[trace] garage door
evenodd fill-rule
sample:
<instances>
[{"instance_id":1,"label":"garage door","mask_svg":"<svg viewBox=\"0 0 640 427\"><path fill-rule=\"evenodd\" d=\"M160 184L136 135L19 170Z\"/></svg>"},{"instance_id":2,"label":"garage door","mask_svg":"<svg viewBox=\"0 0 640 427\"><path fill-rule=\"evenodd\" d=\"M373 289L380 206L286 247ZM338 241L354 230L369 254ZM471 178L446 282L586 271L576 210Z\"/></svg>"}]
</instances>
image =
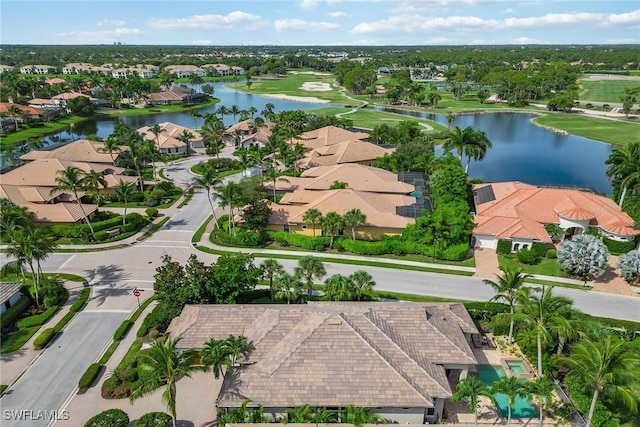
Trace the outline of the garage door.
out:
<instances>
[{"instance_id":1,"label":"garage door","mask_svg":"<svg viewBox=\"0 0 640 427\"><path fill-rule=\"evenodd\" d=\"M485 248L496 249L497 245L497 239L496 239L492 236L474 235L475 241L475 246L473 247L480 248Z\"/></svg>"}]
</instances>

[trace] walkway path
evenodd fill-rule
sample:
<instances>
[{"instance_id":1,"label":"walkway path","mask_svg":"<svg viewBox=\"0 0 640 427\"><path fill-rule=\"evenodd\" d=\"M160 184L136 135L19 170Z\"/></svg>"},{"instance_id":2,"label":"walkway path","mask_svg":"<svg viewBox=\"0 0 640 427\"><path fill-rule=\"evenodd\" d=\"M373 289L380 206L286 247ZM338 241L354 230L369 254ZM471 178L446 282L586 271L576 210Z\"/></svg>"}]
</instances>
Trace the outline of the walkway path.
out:
<instances>
[{"instance_id":1,"label":"walkway path","mask_svg":"<svg viewBox=\"0 0 640 427\"><path fill-rule=\"evenodd\" d=\"M486 279L495 280L497 276L502 273L499 268L498 258L495 250L487 248L474 249L474 253L476 264L476 269L473 277L480 277Z\"/></svg>"}]
</instances>

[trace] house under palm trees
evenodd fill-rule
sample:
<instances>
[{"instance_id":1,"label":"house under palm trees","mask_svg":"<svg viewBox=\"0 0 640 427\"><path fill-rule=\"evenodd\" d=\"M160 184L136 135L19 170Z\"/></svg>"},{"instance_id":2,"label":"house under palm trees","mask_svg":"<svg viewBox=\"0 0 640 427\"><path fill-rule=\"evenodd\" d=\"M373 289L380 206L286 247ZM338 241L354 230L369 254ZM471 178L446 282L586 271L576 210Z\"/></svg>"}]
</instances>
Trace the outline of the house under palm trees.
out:
<instances>
[{"instance_id":1,"label":"house under palm trees","mask_svg":"<svg viewBox=\"0 0 640 427\"><path fill-rule=\"evenodd\" d=\"M217 401L218 408L239 408L247 398L250 407L262 405L266 416L278 420L284 417L287 408L296 408L308 404L313 408L339 409L351 405L368 408L389 422L418 424L439 422L442 418L444 403L452 394L449 378L456 380L466 377L470 368L478 364L468 343L478 331L463 304L379 303L342 303L314 302L303 305L187 305L180 316L172 321L167 331L174 337L182 337L179 346L183 348L200 348L211 338L222 339L230 335L244 335L253 347L226 373Z\"/></svg>"},{"instance_id":2,"label":"house under palm trees","mask_svg":"<svg viewBox=\"0 0 640 427\"><path fill-rule=\"evenodd\" d=\"M142 135L144 139L155 141L160 152L165 155L185 154L194 149L204 147L203 139L201 135L193 130L170 122L164 122L159 124L161 130L156 136L152 131L152 126L145 126L136 130ZM184 138L184 135L190 135L188 138Z\"/></svg>"},{"instance_id":3,"label":"house under palm trees","mask_svg":"<svg viewBox=\"0 0 640 427\"><path fill-rule=\"evenodd\" d=\"M105 149L105 145L103 142L81 139L50 150L36 150L28 152L20 157L21 160L28 161L43 159L55 159L65 161L80 162L97 163L113 165L117 162L120 152L128 149L128 147L120 146L118 150L111 153Z\"/></svg>"},{"instance_id":4,"label":"house under palm trees","mask_svg":"<svg viewBox=\"0 0 640 427\"><path fill-rule=\"evenodd\" d=\"M253 119L248 119L239 122L229 127L223 134L223 140L226 146L230 146L246 148L259 148L263 147L267 144L272 133L272 129L275 125L275 123L270 121L265 121L262 123Z\"/></svg>"}]
</instances>

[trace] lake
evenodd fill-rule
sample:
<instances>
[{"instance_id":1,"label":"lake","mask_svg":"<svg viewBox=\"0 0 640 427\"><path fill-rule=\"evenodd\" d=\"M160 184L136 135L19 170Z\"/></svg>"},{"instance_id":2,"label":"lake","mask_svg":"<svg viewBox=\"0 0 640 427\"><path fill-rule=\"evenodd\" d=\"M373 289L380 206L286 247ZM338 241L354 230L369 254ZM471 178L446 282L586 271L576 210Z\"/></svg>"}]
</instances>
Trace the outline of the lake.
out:
<instances>
[{"instance_id":1,"label":"lake","mask_svg":"<svg viewBox=\"0 0 640 427\"><path fill-rule=\"evenodd\" d=\"M604 163L614 146L574 135L560 134L535 125L530 121L536 115L515 113L491 113L456 117L450 125L462 127L471 126L475 129L485 131L493 146L482 161L471 163L469 175L487 182L516 180L538 185L565 186L588 188L604 193L610 193L611 187L605 173L606 167ZM236 91L231 87L224 87L230 82L216 82L214 96L221 99L221 103L201 109L200 114L213 113L219 105L231 106L236 105L241 109L256 108L259 114L267 103L275 104L275 112L296 109L316 109L326 107L331 104L318 104L280 100ZM77 124L70 131L60 132L48 138L51 143L58 143L73 140L94 133L104 138L111 134L116 119L90 120ZM121 120L131 127L136 128L166 121L170 121L192 129L197 124L188 112L121 117ZM405 115L430 119L447 126L446 116L423 112L406 112L375 107L376 109L399 112ZM225 116L224 121L227 126L233 123L233 116ZM202 125L202 119L198 119L198 127ZM436 149L440 155L442 149Z\"/></svg>"}]
</instances>

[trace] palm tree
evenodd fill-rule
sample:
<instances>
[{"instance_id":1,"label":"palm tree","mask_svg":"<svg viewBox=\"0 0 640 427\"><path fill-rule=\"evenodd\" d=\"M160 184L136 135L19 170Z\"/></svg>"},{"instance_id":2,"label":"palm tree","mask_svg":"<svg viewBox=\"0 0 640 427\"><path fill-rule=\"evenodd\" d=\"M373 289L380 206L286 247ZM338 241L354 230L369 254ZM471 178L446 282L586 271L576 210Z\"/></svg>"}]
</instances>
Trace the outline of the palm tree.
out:
<instances>
[{"instance_id":1,"label":"palm tree","mask_svg":"<svg viewBox=\"0 0 640 427\"><path fill-rule=\"evenodd\" d=\"M248 108L248 112L250 115L251 119L253 119L255 114L256 112L257 114L257 108L253 106L251 106Z\"/></svg>"},{"instance_id":2,"label":"palm tree","mask_svg":"<svg viewBox=\"0 0 640 427\"><path fill-rule=\"evenodd\" d=\"M234 223L233 218L233 209L237 202L239 196L240 190L240 185L230 180L225 186L221 184L214 188L214 196L220 200L220 205L223 207L228 206L229 211L228 216L228 229L230 235L233 230Z\"/></svg>"},{"instance_id":3,"label":"palm tree","mask_svg":"<svg viewBox=\"0 0 640 427\"><path fill-rule=\"evenodd\" d=\"M177 139L182 142L186 144L189 149L190 140L194 138L194 134L185 128L176 138Z\"/></svg>"},{"instance_id":4,"label":"palm tree","mask_svg":"<svg viewBox=\"0 0 640 427\"><path fill-rule=\"evenodd\" d=\"M319 210L314 208L309 208L304 214L302 218L306 225L312 224L313 230L313 237L317 236L316 235L316 225L321 223L323 218L322 214Z\"/></svg>"},{"instance_id":5,"label":"palm tree","mask_svg":"<svg viewBox=\"0 0 640 427\"><path fill-rule=\"evenodd\" d=\"M5 236L10 239L14 232L18 230L22 230L34 227L34 223L36 219L36 215L25 207L13 204L12 202L5 198L0 198L0 236Z\"/></svg>"},{"instance_id":6,"label":"palm tree","mask_svg":"<svg viewBox=\"0 0 640 427\"><path fill-rule=\"evenodd\" d=\"M567 376L576 380L584 391L593 390L592 399L587 419L587 427L591 425L597 401L601 394L606 398L614 399L622 404L632 413L636 413L638 406L637 396L634 391L640 377L640 358L627 342L613 335L609 335L600 341L583 340L572 345L571 355L567 357L560 356L555 360L556 365L568 367Z\"/></svg>"},{"instance_id":7,"label":"palm tree","mask_svg":"<svg viewBox=\"0 0 640 427\"><path fill-rule=\"evenodd\" d=\"M544 286L540 289L522 288L522 291L518 293L518 305L514 314L514 318L516 322L525 326L536 330L537 342L538 376L543 377L542 359L543 355L542 350L543 343L549 342L552 336L550 330L568 327L568 322L565 316L569 313L573 311L572 305L573 301L567 297L561 296L553 295L551 287Z\"/></svg>"},{"instance_id":8,"label":"palm tree","mask_svg":"<svg viewBox=\"0 0 640 427\"><path fill-rule=\"evenodd\" d=\"M514 310L518 292L524 285L524 280L532 276L529 274L524 274L521 269L513 269L501 268L503 274L497 276L499 281L495 282L490 280L483 280L484 283L491 286L497 293L491 298L491 301L503 301L510 305L510 323L508 339L508 344L511 345L512 341L514 325Z\"/></svg>"},{"instance_id":9,"label":"palm tree","mask_svg":"<svg viewBox=\"0 0 640 427\"><path fill-rule=\"evenodd\" d=\"M144 372L145 380L139 383L138 387L132 390L130 398L131 403L140 398L151 394L161 387L166 387L162 395L163 402L170 412L172 417L174 427L176 427L176 381L183 377L190 378L193 372L200 369L198 366L193 365L193 349L181 351L176 348L180 339L161 338L151 343L149 349L140 355L138 370Z\"/></svg>"},{"instance_id":10,"label":"palm tree","mask_svg":"<svg viewBox=\"0 0 640 427\"><path fill-rule=\"evenodd\" d=\"M20 265L26 263L31 270L34 287L36 305L39 305L39 292L40 274L41 270L40 266L40 262L46 259L51 252L55 249L56 245L52 236L46 228L39 228L32 227L16 230L13 234L7 248L7 253L17 259Z\"/></svg>"},{"instance_id":11,"label":"palm tree","mask_svg":"<svg viewBox=\"0 0 640 427\"><path fill-rule=\"evenodd\" d=\"M308 403L298 408L286 408L287 419L287 423L292 423L296 424L301 423L310 423L313 418L313 414Z\"/></svg>"},{"instance_id":12,"label":"palm tree","mask_svg":"<svg viewBox=\"0 0 640 427\"><path fill-rule=\"evenodd\" d=\"M508 412L507 425L510 423L512 412L512 408L515 403L515 401L518 396L525 397L529 395L529 392L525 383L514 376L503 378L493 383L491 389L492 393L501 393L506 395L507 399Z\"/></svg>"},{"instance_id":13,"label":"palm tree","mask_svg":"<svg viewBox=\"0 0 640 427\"><path fill-rule=\"evenodd\" d=\"M303 285L297 277L288 273L283 273L278 276L275 282L275 297L278 299L286 299L288 304L297 301L300 295L300 291Z\"/></svg>"},{"instance_id":14,"label":"palm tree","mask_svg":"<svg viewBox=\"0 0 640 427\"><path fill-rule=\"evenodd\" d=\"M306 256L298 260L298 266L295 267L294 274L299 278L303 280L307 287L308 295L311 298L314 277L319 280L326 275L326 270L323 263L319 258L312 256Z\"/></svg>"},{"instance_id":15,"label":"palm tree","mask_svg":"<svg viewBox=\"0 0 640 427\"><path fill-rule=\"evenodd\" d=\"M83 180L84 176L84 172L78 168L73 166L67 166L64 170L59 170L56 179L55 177L56 186L51 190L51 194L58 191L70 191L74 196L82 213L83 217L89 228L92 235L94 234L93 228L81 202L78 192L85 189Z\"/></svg>"},{"instance_id":16,"label":"palm tree","mask_svg":"<svg viewBox=\"0 0 640 427\"><path fill-rule=\"evenodd\" d=\"M350 277L347 277L340 274L334 274L325 280L324 287L324 299L331 301L351 300L353 295L353 285Z\"/></svg>"},{"instance_id":17,"label":"palm tree","mask_svg":"<svg viewBox=\"0 0 640 427\"><path fill-rule=\"evenodd\" d=\"M219 152L220 146L222 139L225 130L223 120L215 116L210 116L205 121L200 131L203 137L203 139L207 145L213 145L215 149L216 156L219 160Z\"/></svg>"},{"instance_id":18,"label":"palm tree","mask_svg":"<svg viewBox=\"0 0 640 427\"><path fill-rule=\"evenodd\" d=\"M365 424L378 424L384 422L381 416L371 411L371 409L360 406L346 405L343 412L340 414L342 423L352 424L356 427L361 427Z\"/></svg>"},{"instance_id":19,"label":"palm tree","mask_svg":"<svg viewBox=\"0 0 640 427\"><path fill-rule=\"evenodd\" d=\"M332 249L335 238L339 232L344 226L344 221L342 217L338 213L334 212L328 212L322 220L321 224L323 229L330 234L331 238L330 243L330 247Z\"/></svg>"},{"instance_id":20,"label":"palm tree","mask_svg":"<svg viewBox=\"0 0 640 427\"><path fill-rule=\"evenodd\" d=\"M280 181L288 183L291 182L286 178L281 176L280 173L277 168L273 167L268 170L265 178L270 181L272 181L273 189L273 202L275 203L277 202L277 198L276 191L277 182Z\"/></svg>"},{"instance_id":21,"label":"palm tree","mask_svg":"<svg viewBox=\"0 0 640 427\"><path fill-rule=\"evenodd\" d=\"M367 272L363 270L357 270L349 276L353 284L353 290L355 294L357 301L361 300L362 293L366 291L371 291L376 284L371 275Z\"/></svg>"},{"instance_id":22,"label":"palm tree","mask_svg":"<svg viewBox=\"0 0 640 427\"><path fill-rule=\"evenodd\" d=\"M240 110L238 106L236 105L232 105L229 110L229 114L232 115L234 123L236 122L236 116L240 114Z\"/></svg>"},{"instance_id":23,"label":"palm tree","mask_svg":"<svg viewBox=\"0 0 640 427\"><path fill-rule=\"evenodd\" d=\"M273 119L275 115L274 111L276 106L272 103L266 103L262 111L261 110L261 115L268 119L269 120L273 120Z\"/></svg>"},{"instance_id":24,"label":"palm tree","mask_svg":"<svg viewBox=\"0 0 640 427\"><path fill-rule=\"evenodd\" d=\"M198 129L197 122L198 124L198 119L202 117L202 116L197 109L191 109L190 112L191 117L194 119L194 129Z\"/></svg>"},{"instance_id":25,"label":"palm tree","mask_svg":"<svg viewBox=\"0 0 640 427\"><path fill-rule=\"evenodd\" d=\"M229 110L226 106L222 105L221 105L217 108L215 113L219 115L220 116L220 120L224 120L224 116L230 114Z\"/></svg>"},{"instance_id":26,"label":"palm tree","mask_svg":"<svg viewBox=\"0 0 640 427\"><path fill-rule=\"evenodd\" d=\"M134 184L129 182L125 182L120 179L118 183L114 189L116 197L124 202L123 225L126 225L126 219L128 204L128 202L133 196L137 191Z\"/></svg>"},{"instance_id":27,"label":"palm tree","mask_svg":"<svg viewBox=\"0 0 640 427\"><path fill-rule=\"evenodd\" d=\"M166 128L162 127L157 123L153 123L155 124L151 125L149 130L154 136L158 149L160 149L159 135L164 132L166 132Z\"/></svg>"},{"instance_id":28,"label":"palm tree","mask_svg":"<svg viewBox=\"0 0 640 427\"><path fill-rule=\"evenodd\" d=\"M269 285L270 297L273 301L274 297L274 278L284 273L284 268L276 259L272 258L268 258L264 260L260 267L262 271L263 277L269 279Z\"/></svg>"},{"instance_id":29,"label":"palm tree","mask_svg":"<svg viewBox=\"0 0 640 427\"><path fill-rule=\"evenodd\" d=\"M228 350L231 361L231 366L233 367L237 366L237 362L241 354L245 354L253 349L253 345L248 341L246 337L241 335L237 336L230 334L225 340L226 346Z\"/></svg>"},{"instance_id":30,"label":"palm tree","mask_svg":"<svg viewBox=\"0 0 640 427\"><path fill-rule=\"evenodd\" d=\"M211 370L214 375L215 379L219 379L220 376L224 377L225 372L222 368L231 369L232 365L230 355L230 350L227 344L226 340L216 340L215 338L211 338L210 340L204 343L203 347L199 352L202 364L206 367Z\"/></svg>"},{"instance_id":31,"label":"palm tree","mask_svg":"<svg viewBox=\"0 0 640 427\"><path fill-rule=\"evenodd\" d=\"M100 187L105 188L107 187L107 183L105 178L103 174L99 172L92 169L84 174L82 185L85 187L88 192L95 194L98 205L102 202L100 194Z\"/></svg>"},{"instance_id":32,"label":"palm tree","mask_svg":"<svg viewBox=\"0 0 640 427\"><path fill-rule=\"evenodd\" d=\"M474 137L473 144L468 146L466 149L467 161L465 168L465 173L469 174L468 173L470 165L471 157L476 161L482 160L485 156L488 149L493 147L493 145L486 135L485 131L474 131Z\"/></svg>"},{"instance_id":33,"label":"palm tree","mask_svg":"<svg viewBox=\"0 0 640 427\"><path fill-rule=\"evenodd\" d=\"M115 165L115 159L113 154L114 152L118 152L120 151L120 147L119 142L116 138L108 137L103 143L103 150L109 153L113 164Z\"/></svg>"},{"instance_id":34,"label":"palm tree","mask_svg":"<svg viewBox=\"0 0 640 427\"><path fill-rule=\"evenodd\" d=\"M553 398L553 392L555 388L555 384L552 380L545 376L546 377L539 377L532 381L527 383L530 394L537 397L539 401L539 427L543 427L544 423L544 413L547 403Z\"/></svg>"},{"instance_id":35,"label":"palm tree","mask_svg":"<svg viewBox=\"0 0 640 427\"><path fill-rule=\"evenodd\" d=\"M207 198L209 202L214 220L214 228L218 226L218 220L213 202L212 194L212 190L218 186L222 184L222 180L219 178L218 174L213 166L209 163L205 163L202 169L202 175L198 176L195 180L197 185L205 190L207 194Z\"/></svg>"},{"instance_id":36,"label":"palm tree","mask_svg":"<svg viewBox=\"0 0 640 427\"><path fill-rule=\"evenodd\" d=\"M443 145L444 152L449 152L454 150L457 152L459 161L462 163L463 155L467 155L468 159L465 171L467 173L471 157L478 160L484 158L487 149L492 147L492 143L488 139L486 135L483 131L475 131L470 125L461 130L457 125L453 130L449 132L449 137Z\"/></svg>"},{"instance_id":37,"label":"palm tree","mask_svg":"<svg viewBox=\"0 0 640 427\"><path fill-rule=\"evenodd\" d=\"M246 175L246 170L255 164L255 159L251 156L251 152L249 150L242 148L236 150L233 154L237 157L243 169L243 175Z\"/></svg>"},{"instance_id":38,"label":"palm tree","mask_svg":"<svg viewBox=\"0 0 640 427\"><path fill-rule=\"evenodd\" d=\"M351 227L352 235L352 239L356 241L356 226L362 225L366 223L366 215L361 212L360 209L355 208L348 211L344 214L343 219L345 226Z\"/></svg>"},{"instance_id":39,"label":"palm tree","mask_svg":"<svg viewBox=\"0 0 640 427\"><path fill-rule=\"evenodd\" d=\"M470 411L474 413L475 416L474 423L477 424L477 409L479 397L482 396L491 397L491 393L489 389L483 381L473 375L464 379L457 384L455 393L451 397L451 402L457 402L463 400L468 400L468 406Z\"/></svg>"},{"instance_id":40,"label":"palm tree","mask_svg":"<svg viewBox=\"0 0 640 427\"><path fill-rule=\"evenodd\" d=\"M606 171L607 176L613 178L613 182L622 186L622 191L618 205L622 207L628 189L636 189L640 184L640 142L632 142L625 146L617 148L611 153L605 163L609 166Z\"/></svg>"}]
</instances>

